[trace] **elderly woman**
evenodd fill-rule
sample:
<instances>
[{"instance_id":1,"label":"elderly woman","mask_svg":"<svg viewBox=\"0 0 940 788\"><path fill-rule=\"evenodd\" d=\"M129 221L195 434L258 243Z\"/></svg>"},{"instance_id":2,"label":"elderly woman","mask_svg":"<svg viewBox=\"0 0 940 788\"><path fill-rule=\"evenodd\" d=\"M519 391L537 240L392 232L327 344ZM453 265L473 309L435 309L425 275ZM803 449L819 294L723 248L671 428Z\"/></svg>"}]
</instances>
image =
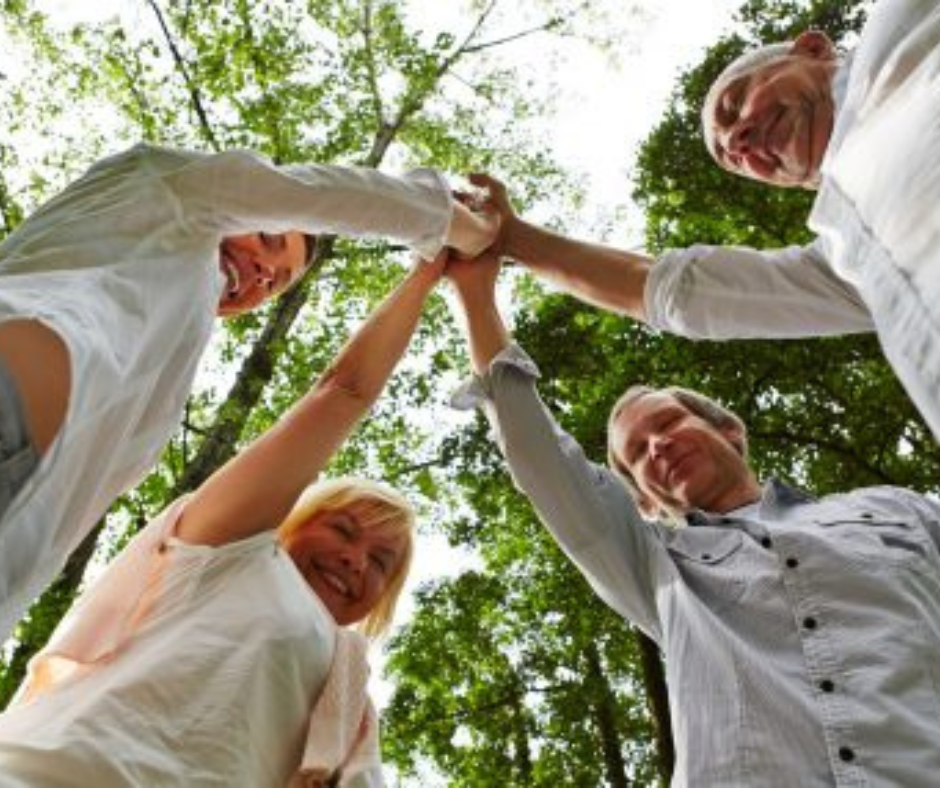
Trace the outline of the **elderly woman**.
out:
<instances>
[{"instance_id":1,"label":"elderly woman","mask_svg":"<svg viewBox=\"0 0 940 788\"><path fill-rule=\"evenodd\" d=\"M441 275L445 260L441 257L416 266L349 342L317 384L272 428L212 476L193 494L177 501L145 528L79 602L32 664L28 679L10 709L0 716L0 772L4 786L237 786L336 785L367 786L380 783L375 717L365 693L365 638L343 627L358 623L370 637L388 626L412 553L412 511L399 495L373 483L344 479L309 486L378 396L415 330L425 299Z\"/></svg>"}]
</instances>

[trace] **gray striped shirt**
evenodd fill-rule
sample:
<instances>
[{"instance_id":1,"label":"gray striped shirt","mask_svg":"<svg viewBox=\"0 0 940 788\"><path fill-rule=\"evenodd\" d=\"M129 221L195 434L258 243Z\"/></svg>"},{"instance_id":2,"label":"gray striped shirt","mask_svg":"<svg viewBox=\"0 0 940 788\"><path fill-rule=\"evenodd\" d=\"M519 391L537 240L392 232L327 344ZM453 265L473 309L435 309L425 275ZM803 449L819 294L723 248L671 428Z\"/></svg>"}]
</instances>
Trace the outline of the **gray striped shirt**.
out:
<instances>
[{"instance_id":1,"label":"gray striped shirt","mask_svg":"<svg viewBox=\"0 0 940 788\"><path fill-rule=\"evenodd\" d=\"M774 481L767 484L760 502L724 515L691 512L687 527L676 528L642 520L623 485L606 467L590 462L573 439L560 430L534 390L538 369L521 349L512 345L494 360L488 373L454 396L457 408L485 404L518 488L529 497L546 526L605 602L653 638L665 653L677 755L673 786L936 786L940 780L940 507L921 496L900 488L869 488L817 500Z\"/></svg>"}]
</instances>

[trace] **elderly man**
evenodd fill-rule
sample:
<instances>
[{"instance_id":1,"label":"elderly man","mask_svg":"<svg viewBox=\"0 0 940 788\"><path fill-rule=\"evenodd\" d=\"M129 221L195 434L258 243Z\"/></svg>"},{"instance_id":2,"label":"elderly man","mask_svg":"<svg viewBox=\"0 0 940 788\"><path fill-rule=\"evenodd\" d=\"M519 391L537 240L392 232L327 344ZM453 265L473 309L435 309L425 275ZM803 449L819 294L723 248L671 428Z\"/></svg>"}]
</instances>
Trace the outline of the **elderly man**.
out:
<instances>
[{"instance_id":1,"label":"elderly man","mask_svg":"<svg viewBox=\"0 0 940 788\"><path fill-rule=\"evenodd\" d=\"M453 202L448 185L435 171L420 170L399 179L367 169L320 166L276 166L253 153L238 151L209 155L140 145L98 164L29 218L0 245L0 641L7 635L32 598L58 573L67 557L119 494L142 478L178 425L200 357L210 337L215 315L236 316L282 291L301 276L311 256L315 233L387 236L404 242L430 258L445 244L473 253L493 242L497 220L476 215Z\"/></svg>"},{"instance_id":2,"label":"elderly man","mask_svg":"<svg viewBox=\"0 0 940 788\"><path fill-rule=\"evenodd\" d=\"M695 338L793 337L877 330L887 357L935 435L940 439L940 209L940 4L918 0L881 0L874 8L853 53L840 61L830 41L822 33L806 32L792 43L764 48L733 63L710 90L702 112L706 144L721 167L775 185L819 189L809 224L819 237L809 247L769 251L701 246L668 252L655 263L647 256L566 239L521 221L513 215L501 184L481 175L476 183L489 186L506 219L498 249L589 302L632 315L663 330Z\"/></svg>"},{"instance_id":3,"label":"elderly man","mask_svg":"<svg viewBox=\"0 0 940 788\"><path fill-rule=\"evenodd\" d=\"M538 368L508 336L494 301L497 262L490 256L448 267L469 328L470 352L478 377L454 398L458 408L484 404L517 486L529 497L543 522L603 600L657 642L665 654L677 756L674 786L898 786L924 788L937 785L940 755L940 506L905 489L879 487L818 499L774 481L761 486L747 462L747 432L739 419L716 403L690 390L631 388L610 417L609 452L612 470L590 462L572 438L560 431L535 391Z\"/></svg>"}]
</instances>

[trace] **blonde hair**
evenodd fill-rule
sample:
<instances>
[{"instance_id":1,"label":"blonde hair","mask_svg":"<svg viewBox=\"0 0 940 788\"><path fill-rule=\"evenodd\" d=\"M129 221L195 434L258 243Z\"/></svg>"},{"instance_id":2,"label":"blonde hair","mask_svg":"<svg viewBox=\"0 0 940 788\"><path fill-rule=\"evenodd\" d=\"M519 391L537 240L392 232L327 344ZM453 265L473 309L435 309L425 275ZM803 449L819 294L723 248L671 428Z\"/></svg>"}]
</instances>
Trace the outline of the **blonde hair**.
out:
<instances>
[{"instance_id":1,"label":"blonde hair","mask_svg":"<svg viewBox=\"0 0 940 788\"><path fill-rule=\"evenodd\" d=\"M746 462L748 455L747 428L743 421L735 414L712 399L698 392L678 386L671 386L659 389L643 385L633 385L628 388L611 409L607 425L607 454L608 466L622 481L635 501L639 504L641 497L641 492L635 478L624 461L620 457L614 444L614 429L616 421L626 408L641 398L653 394L664 394L672 397L689 412L701 418L713 427L722 431L730 431L740 436L739 440L730 441ZM670 510L669 514L675 517L681 514Z\"/></svg>"},{"instance_id":2,"label":"blonde hair","mask_svg":"<svg viewBox=\"0 0 940 788\"><path fill-rule=\"evenodd\" d=\"M415 512L409 502L395 490L373 481L351 477L341 477L309 485L299 497L293 508L278 528L280 542L286 542L293 533L305 527L315 515L325 512L347 511L354 515L357 522L364 530L376 530L403 540L403 549L387 580L383 594L373 608L356 627L367 637L375 639L386 631L392 622L396 605L410 568L414 547Z\"/></svg>"}]
</instances>

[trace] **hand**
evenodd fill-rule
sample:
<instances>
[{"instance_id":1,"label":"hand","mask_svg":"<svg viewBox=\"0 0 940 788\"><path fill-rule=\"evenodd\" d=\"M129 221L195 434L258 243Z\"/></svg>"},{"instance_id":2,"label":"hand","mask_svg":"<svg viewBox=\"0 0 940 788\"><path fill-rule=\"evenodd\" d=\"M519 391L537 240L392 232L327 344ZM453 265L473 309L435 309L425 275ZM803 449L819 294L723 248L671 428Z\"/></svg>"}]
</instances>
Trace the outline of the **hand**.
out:
<instances>
[{"instance_id":1,"label":"hand","mask_svg":"<svg viewBox=\"0 0 940 788\"><path fill-rule=\"evenodd\" d=\"M467 178L472 184L485 192L486 196L481 199L477 194L471 197L473 208L487 210L495 213L499 218L499 228L493 243L489 248L500 256L508 254L511 238L515 227L520 220L509 198L506 186L503 182L487 174L481 173L470 173Z\"/></svg>"},{"instance_id":2,"label":"hand","mask_svg":"<svg viewBox=\"0 0 940 788\"><path fill-rule=\"evenodd\" d=\"M495 293L495 286L501 266L500 259L493 251L489 250L474 258L465 258L454 255L447 263L444 273L445 277L451 282L461 297L478 294L490 297Z\"/></svg>"},{"instance_id":3,"label":"hand","mask_svg":"<svg viewBox=\"0 0 940 788\"><path fill-rule=\"evenodd\" d=\"M415 257L407 278L423 283L429 291L440 281L449 262L454 256L454 252L445 246L434 258L429 260Z\"/></svg>"},{"instance_id":4,"label":"hand","mask_svg":"<svg viewBox=\"0 0 940 788\"><path fill-rule=\"evenodd\" d=\"M455 192L454 214L447 242L461 258L473 258L488 249L498 238L501 220L499 214L487 203L472 195L462 192Z\"/></svg>"}]
</instances>

